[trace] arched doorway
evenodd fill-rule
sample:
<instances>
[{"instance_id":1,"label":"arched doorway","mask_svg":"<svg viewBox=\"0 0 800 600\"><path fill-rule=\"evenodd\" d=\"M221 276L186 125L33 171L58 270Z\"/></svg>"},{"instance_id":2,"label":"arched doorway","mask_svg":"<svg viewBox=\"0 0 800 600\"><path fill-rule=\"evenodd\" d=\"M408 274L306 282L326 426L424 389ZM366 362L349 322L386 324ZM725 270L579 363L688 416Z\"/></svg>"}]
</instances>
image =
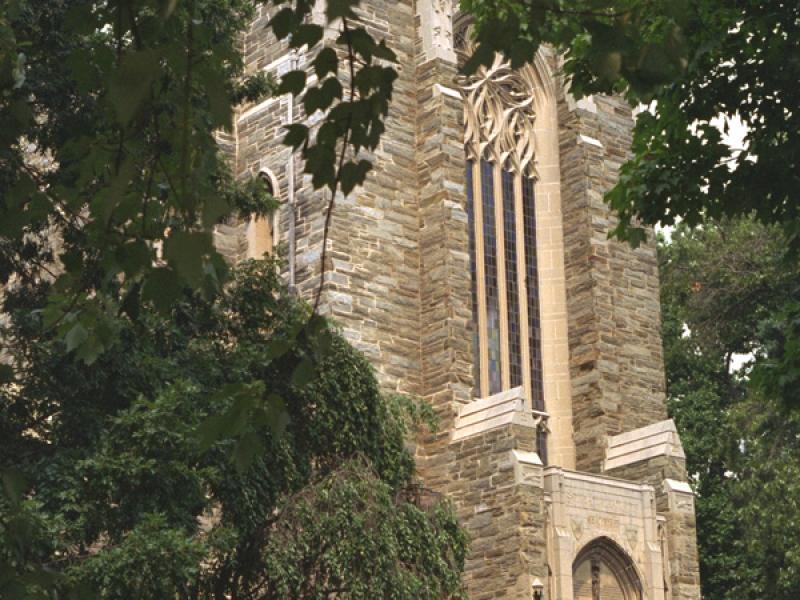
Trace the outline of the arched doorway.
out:
<instances>
[{"instance_id":1,"label":"arched doorway","mask_svg":"<svg viewBox=\"0 0 800 600\"><path fill-rule=\"evenodd\" d=\"M611 539L603 537L592 541L583 548L573 563L573 600L643 600L641 581L631 560L622 548Z\"/></svg>"}]
</instances>

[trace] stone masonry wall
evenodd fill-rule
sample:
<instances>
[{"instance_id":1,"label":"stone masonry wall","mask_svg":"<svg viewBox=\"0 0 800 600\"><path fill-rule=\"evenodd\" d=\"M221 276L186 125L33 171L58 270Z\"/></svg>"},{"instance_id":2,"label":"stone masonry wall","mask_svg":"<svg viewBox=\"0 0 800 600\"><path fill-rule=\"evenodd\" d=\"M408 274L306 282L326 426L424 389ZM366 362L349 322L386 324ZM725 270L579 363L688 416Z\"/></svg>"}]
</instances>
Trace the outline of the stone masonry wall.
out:
<instances>
[{"instance_id":1,"label":"stone masonry wall","mask_svg":"<svg viewBox=\"0 0 800 600\"><path fill-rule=\"evenodd\" d=\"M415 158L416 136L416 101L413 6L411 0L389 1L362 1L359 13L369 32L377 39L383 39L396 52L398 73L385 133L379 146L369 158L373 161L374 169L363 186L347 198L337 198L332 220L329 250L330 261L326 266L325 300L335 321L341 324L348 339L372 360L384 390L420 394L420 253L417 181Z\"/></svg>"},{"instance_id":2,"label":"stone masonry wall","mask_svg":"<svg viewBox=\"0 0 800 600\"><path fill-rule=\"evenodd\" d=\"M657 262L655 246L651 240L635 250L626 244L608 239L608 233L617 223L602 198L616 180L619 168L629 155L632 123L630 109L619 99L597 97L578 106L564 98L559 107L562 185L570 357L577 469L599 473L606 436L637 428L666 418Z\"/></svg>"},{"instance_id":3,"label":"stone masonry wall","mask_svg":"<svg viewBox=\"0 0 800 600\"><path fill-rule=\"evenodd\" d=\"M497 598L527 600L532 597L532 581L535 576L544 582L547 578L544 492L540 473L537 481L521 484L515 476L513 450L533 451L535 446L533 428L508 425L466 439L453 444L451 449L457 466L448 495L454 503L461 521L471 538L470 552L467 560L464 579L471 600L488 600Z\"/></svg>"},{"instance_id":4,"label":"stone masonry wall","mask_svg":"<svg viewBox=\"0 0 800 600\"><path fill-rule=\"evenodd\" d=\"M399 74L383 140L370 158L376 166L364 186L346 198L337 196L328 243L320 311L331 316L351 342L371 359L384 391L415 394L431 402L440 418L438 433L423 433L415 449L419 475L425 485L450 497L473 540L464 579L472 599L531 598L531 577L547 580L544 493L542 485L516 478L512 451L533 452L536 445L532 429L509 424L453 443L451 438L459 408L472 400L472 321L463 140L463 104L457 93L455 62L426 53L421 33L420 0L364 0L358 10L369 31L397 52ZM614 224L601 196L613 184L630 142L631 114L613 100L599 98L578 108L564 98L559 102L559 132L570 364L578 470L600 472L607 436L665 419L664 383L659 326L657 265L653 244L634 250L606 238ZM329 192L314 192L298 156L294 156L294 205L288 202L291 154L280 142L288 117L313 124L318 115L305 116L299 100L284 96L239 109L233 134L221 140L240 177L268 169L277 181L280 200L278 239L284 246L291 218L296 224L296 290L312 301L320 282L323 227ZM309 62L301 51L292 56L266 32L267 10L263 6L244 42L248 72L267 69L276 75ZM694 532L690 514L683 522L669 517L675 554L683 557L672 570L694 582L687 534ZM245 256L244 221L219 227L216 240L231 261ZM667 478L654 463L646 473L625 473L630 478ZM673 600L695 599L688 593Z\"/></svg>"},{"instance_id":5,"label":"stone masonry wall","mask_svg":"<svg viewBox=\"0 0 800 600\"><path fill-rule=\"evenodd\" d=\"M364 186L348 197L337 196L331 222L320 311L333 317L347 339L371 359L384 390L418 394L420 385L419 298L419 228L416 184L415 154L414 28L412 2L362 2L359 12L372 35L385 39L398 56L399 77L395 84L395 95L382 144L371 157L376 168ZM300 294L312 303L318 290L325 211L329 198L328 191L313 191L309 177L303 175L301 157L294 155L295 204L288 204L290 150L280 143L289 119L313 123L319 115L305 116L299 97L293 100L286 95L238 110L232 151L236 174L252 176L267 168L278 181L278 197L284 202L279 212L278 235L284 257L290 220L294 209L296 233L296 287ZM267 29L269 11L262 6L244 41L246 72L268 71L278 76L290 69L307 67L311 59L301 50L290 56L285 44L276 42ZM220 225L215 238L219 247L233 262L245 257L245 222Z\"/></svg>"},{"instance_id":6,"label":"stone masonry wall","mask_svg":"<svg viewBox=\"0 0 800 600\"><path fill-rule=\"evenodd\" d=\"M696 520L692 493L674 489L673 482L687 482L685 459L672 456L657 456L652 458L607 471L608 475L623 479L645 483L653 486L656 492L656 506L658 513L665 518L668 561L667 597L673 600L700 600L700 584L699 561L696 540Z\"/></svg>"}]
</instances>

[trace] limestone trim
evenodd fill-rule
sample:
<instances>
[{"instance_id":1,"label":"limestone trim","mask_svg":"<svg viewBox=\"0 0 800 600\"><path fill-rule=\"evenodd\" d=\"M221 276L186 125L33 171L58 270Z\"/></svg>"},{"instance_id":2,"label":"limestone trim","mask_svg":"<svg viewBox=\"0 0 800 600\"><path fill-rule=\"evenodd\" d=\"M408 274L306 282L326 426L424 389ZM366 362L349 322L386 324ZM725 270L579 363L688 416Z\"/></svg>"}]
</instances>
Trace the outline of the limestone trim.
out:
<instances>
[{"instance_id":1,"label":"limestone trim","mask_svg":"<svg viewBox=\"0 0 800 600\"><path fill-rule=\"evenodd\" d=\"M603 470L607 471L661 456L685 459L685 455L674 422L670 419L614 436L608 438Z\"/></svg>"},{"instance_id":2,"label":"limestone trim","mask_svg":"<svg viewBox=\"0 0 800 600\"><path fill-rule=\"evenodd\" d=\"M669 511L679 513L688 513L693 515L695 510L694 501L694 493L691 487L688 483L669 479L665 479L663 483L663 492L667 499L667 503Z\"/></svg>"},{"instance_id":3,"label":"limestone trim","mask_svg":"<svg viewBox=\"0 0 800 600\"><path fill-rule=\"evenodd\" d=\"M631 599L665 600L664 575L664 559L661 534L663 520L659 520L656 510L656 494L652 486L594 474L573 472L554 467L547 467L542 471L547 510L548 562L552 570L549 600L573 600L574 586L574 568L591 550L599 546L618 548L618 556L629 558L629 568L634 569L641 586L641 596L628 594ZM636 585L628 589L636 591Z\"/></svg>"},{"instance_id":4,"label":"limestone trim","mask_svg":"<svg viewBox=\"0 0 800 600\"><path fill-rule=\"evenodd\" d=\"M454 428L451 435L451 441L454 442L482 434L488 431L508 425L518 425L534 429L547 427L548 414L542 412L530 410L527 406L526 396L522 387L518 387L500 393L459 406Z\"/></svg>"},{"instance_id":5,"label":"limestone trim","mask_svg":"<svg viewBox=\"0 0 800 600\"><path fill-rule=\"evenodd\" d=\"M594 588L600 575L599 570L601 563L609 569L620 586L623 596L622 600L642 600L643 591L642 586L642 579L635 565L624 549L607 537L601 536L588 542L578 553L573 563L573 576L578 572L582 565L588 561L591 565L592 573L592 587Z\"/></svg>"},{"instance_id":6,"label":"limestone trim","mask_svg":"<svg viewBox=\"0 0 800 600\"><path fill-rule=\"evenodd\" d=\"M264 255L271 254L278 242L278 209L273 214L261 217L251 216L245 228L246 245L246 258L253 259L262 259ZM266 183L269 193L279 200L280 196L280 189L278 179L272 171L262 166L259 175Z\"/></svg>"},{"instance_id":7,"label":"limestone trim","mask_svg":"<svg viewBox=\"0 0 800 600\"><path fill-rule=\"evenodd\" d=\"M514 466L514 480L517 485L531 485L538 488L543 487L543 464L538 454L534 452L515 449L510 451L510 457L511 461Z\"/></svg>"},{"instance_id":8,"label":"limestone trim","mask_svg":"<svg viewBox=\"0 0 800 600\"><path fill-rule=\"evenodd\" d=\"M453 39L453 29L452 18L454 11L453 0L418 0L416 4L418 16L420 20L420 32L422 39L422 49L426 60L440 59L452 63L456 62Z\"/></svg>"},{"instance_id":9,"label":"limestone trim","mask_svg":"<svg viewBox=\"0 0 800 600\"><path fill-rule=\"evenodd\" d=\"M433 84L433 96L443 95L451 97L460 100L462 99L461 93L457 90L451 87L446 86L439 83Z\"/></svg>"}]
</instances>

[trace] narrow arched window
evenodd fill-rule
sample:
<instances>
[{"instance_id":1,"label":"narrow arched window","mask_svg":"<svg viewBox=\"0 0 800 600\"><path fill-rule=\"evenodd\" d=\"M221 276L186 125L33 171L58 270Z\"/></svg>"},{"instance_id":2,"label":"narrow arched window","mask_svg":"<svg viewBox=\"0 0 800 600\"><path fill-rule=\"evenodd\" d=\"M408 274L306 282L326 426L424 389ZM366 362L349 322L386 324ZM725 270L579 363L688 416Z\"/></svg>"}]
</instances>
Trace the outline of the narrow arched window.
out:
<instances>
[{"instance_id":1,"label":"narrow arched window","mask_svg":"<svg viewBox=\"0 0 800 600\"><path fill-rule=\"evenodd\" d=\"M498 56L493 64L461 83L465 102L466 189L470 242L473 318L475 323L474 348L474 377L477 396L482 397L522 386L534 409L544 411L537 241L535 188L536 174L534 127L534 77L529 66L514 70ZM460 38L464 56L470 52L468 34Z\"/></svg>"},{"instance_id":2,"label":"narrow arched window","mask_svg":"<svg viewBox=\"0 0 800 600\"><path fill-rule=\"evenodd\" d=\"M247 258L260 259L273 252L277 241L277 214L260 217L253 215L247 225L246 231L247 245ZM258 174L266 188L267 193L278 199L278 190L277 183L273 175L269 171L263 170Z\"/></svg>"}]
</instances>

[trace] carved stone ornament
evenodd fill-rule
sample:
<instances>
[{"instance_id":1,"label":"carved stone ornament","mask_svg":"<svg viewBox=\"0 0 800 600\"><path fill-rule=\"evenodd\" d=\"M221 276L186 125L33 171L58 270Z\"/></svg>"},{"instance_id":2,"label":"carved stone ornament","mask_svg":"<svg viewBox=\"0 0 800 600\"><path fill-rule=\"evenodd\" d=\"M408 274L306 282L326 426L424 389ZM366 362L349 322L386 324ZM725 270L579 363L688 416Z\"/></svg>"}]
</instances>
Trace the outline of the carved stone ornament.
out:
<instances>
[{"instance_id":1,"label":"carved stone ornament","mask_svg":"<svg viewBox=\"0 0 800 600\"><path fill-rule=\"evenodd\" d=\"M426 60L441 59L452 62L456 60L453 44L453 28L452 24L453 10L453 0L417 0L417 12L420 19L420 29L422 36L423 50Z\"/></svg>"},{"instance_id":2,"label":"carved stone ornament","mask_svg":"<svg viewBox=\"0 0 800 600\"><path fill-rule=\"evenodd\" d=\"M531 67L527 65L519 69L512 69L509 62L497 55L490 67L480 67L476 73L460 82L465 101L464 105L465 125L465 146L468 159L476 161L482 159L499 164L513 172L529 177L536 177L534 126L536 113L534 97L535 81ZM459 36L459 50L463 56L469 56L475 47L468 29Z\"/></svg>"},{"instance_id":3,"label":"carved stone ornament","mask_svg":"<svg viewBox=\"0 0 800 600\"><path fill-rule=\"evenodd\" d=\"M583 519L573 518L571 521L571 526L573 535L575 540L579 541L583 538L584 528Z\"/></svg>"}]
</instances>

